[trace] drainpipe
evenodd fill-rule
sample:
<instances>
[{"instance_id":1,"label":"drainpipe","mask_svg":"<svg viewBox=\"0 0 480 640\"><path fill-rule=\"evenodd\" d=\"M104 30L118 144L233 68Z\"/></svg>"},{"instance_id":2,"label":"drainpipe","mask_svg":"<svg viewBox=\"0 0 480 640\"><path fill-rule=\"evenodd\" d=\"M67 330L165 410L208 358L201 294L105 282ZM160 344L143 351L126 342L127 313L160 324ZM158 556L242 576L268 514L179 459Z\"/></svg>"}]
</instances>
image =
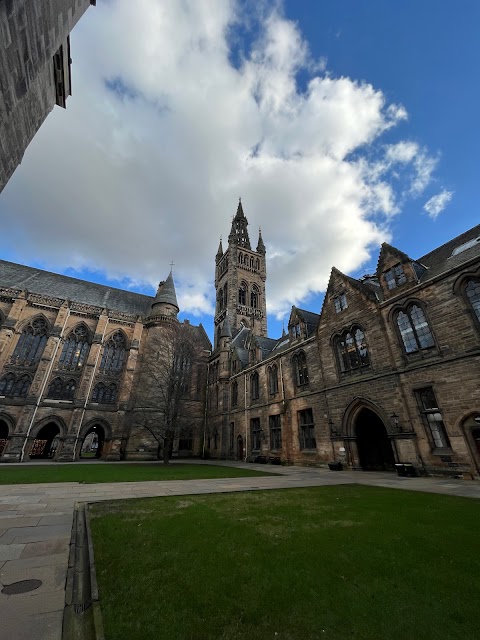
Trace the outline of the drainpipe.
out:
<instances>
[{"instance_id":1,"label":"drainpipe","mask_svg":"<svg viewBox=\"0 0 480 640\"><path fill-rule=\"evenodd\" d=\"M206 435L207 423L208 406L209 392L209 376L210 362L207 362L206 386L204 417L203 441L202 450L202 459L205 459Z\"/></svg>"},{"instance_id":2,"label":"drainpipe","mask_svg":"<svg viewBox=\"0 0 480 640\"><path fill-rule=\"evenodd\" d=\"M247 376L245 373L244 380L245 381L244 388L244 404L245 426L245 462L247 462L248 452L248 430L247 407Z\"/></svg>"},{"instance_id":3,"label":"drainpipe","mask_svg":"<svg viewBox=\"0 0 480 640\"><path fill-rule=\"evenodd\" d=\"M63 337L66 325L70 315L70 309L68 306L67 312L60 334L56 343L53 355L49 364L48 369L44 377L43 383L38 397L36 402L35 407L23 444L21 453L20 462L22 462L24 458L26 445L28 441L28 438L32 429L35 418L44 393L47 382L49 378L57 355L58 349Z\"/></svg>"},{"instance_id":4,"label":"drainpipe","mask_svg":"<svg viewBox=\"0 0 480 640\"><path fill-rule=\"evenodd\" d=\"M101 351L101 347L103 343L105 335L109 322L109 318L107 317L98 352L96 358L92 374L87 392L82 410L82 413L74 444L72 461L75 461L76 451L81 429L83 424L84 417L86 409L95 377L100 356Z\"/></svg>"}]
</instances>

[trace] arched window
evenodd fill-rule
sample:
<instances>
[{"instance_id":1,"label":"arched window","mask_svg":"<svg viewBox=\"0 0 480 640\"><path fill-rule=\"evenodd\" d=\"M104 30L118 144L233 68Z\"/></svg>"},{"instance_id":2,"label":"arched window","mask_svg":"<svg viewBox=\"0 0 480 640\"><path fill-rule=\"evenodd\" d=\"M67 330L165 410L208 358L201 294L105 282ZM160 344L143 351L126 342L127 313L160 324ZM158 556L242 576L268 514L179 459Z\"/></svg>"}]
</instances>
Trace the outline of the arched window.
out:
<instances>
[{"instance_id":1,"label":"arched window","mask_svg":"<svg viewBox=\"0 0 480 640\"><path fill-rule=\"evenodd\" d=\"M77 370L83 367L87 357L90 347L89 332L86 326L82 325L77 325L69 335L64 345L59 361L59 367L71 371Z\"/></svg>"},{"instance_id":2,"label":"arched window","mask_svg":"<svg viewBox=\"0 0 480 640\"><path fill-rule=\"evenodd\" d=\"M256 260L256 269L259 270L260 268L260 262L258 258Z\"/></svg>"},{"instance_id":3,"label":"arched window","mask_svg":"<svg viewBox=\"0 0 480 640\"><path fill-rule=\"evenodd\" d=\"M30 366L38 363L45 347L47 341L48 327L47 321L43 318L35 318L26 325L18 341L11 359L14 364L26 366Z\"/></svg>"},{"instance_id":4,"label":"arched window","mask_svg":"<svg viewBox=\"0 0 480 640\"><path fill-rule=\"evenodd\" d=\"M247 289L247 285L243 282L242 282L239 289L238 296L238 301L240 305L246 305Z\"/></svg>"},{"instance_id":5,"label":"arched window","mask_svg":"<svg viewBox=\"0 0 480 640\"><path fill-rule=\"evenodd\" d=\"M14 373L10 372L0 379L0 396L21 397L26 397L31 383L31 377L27 374L20 375L17 379Z\"/></svg>"},{"instance_id":6,"label":"arched window","mask_svg":"<svg viewBox=\"0 0 480 640\"><path fill-rule=\"evenodd\" d=\"M228 285L229 284L225 283L223 291L223 300L224 308L226 308L228 304Z\"/></svg>"},{"instance_id":7,"label":"arched window","mask_svg":"<svg viewBox=\"0 0 480 640\"><path fill-rule=\"evenodd\" d=\"M117 398L117 393L118 389L116 383L106 384L102 383L104 382L99 382L95 387L92 393L91 401L106 404L115 402Z\"/></svg>"},{"instance_id":8,"label":"arched window","mask_svg":"<svg viewBox=\"0 0 480 640\"><path fill-rule=\"evenodd\" d=\"M254 287L253 285L250 298L250 306L255 309L257 308L258 304L258 289L255 285Z\"/></svg>"},{"instance_id":9,"label":"arched window","mask_svg":"<svg viewBox=\"0 0 480 640\"><path fill-rule=\"evenodd\" d=\"M254 372L251 377L250 381L251 389L251 399L254 400L259 398L259 376L258 372Z\"/></svg>"},{"instance_id":10,"label":"arched window","mask_svg":"<svg viewBox=\"0 0 480 640\"><path fill-rule=\"evenodd\" d=\"M239 264L243 264L243 255L244 254L240 253L239 252L238 259Z\"/></svg>"},{"instance_id":11,"label":"arched window","mask_svg":"<svg viewBox=\"0 0 480 640\"><path fill-rule=\"evenodd\" d=\"M270 395L276 395L278 392L278 372L277 365L274 365L269 368L268 373L269 387L269 391Z\"/></svg>"},{"instance_id":12,"label":"arched window","mask_svg":"<svg viewBox=\"0 0 480 640\"><path fill-rule=\"evenodd\" d=\"M298 387L307 385L309 381L307 364L306 359L305 353L302 351L295 354L292 359L294 378L295 385Z\"/></svg>"},{"instance_id":13,"label":"arched window","mask_svg":"<svg viewBox=\"0 0 480 640\"><path fill-rule=\"evenodd\" d=\"M250 267L253 268L254 268L254 258L252 257L250 257Z\"/></svg>"},{"instance_id":14,"label":"arched window","mask_svg":"<svg viewBox=\"0 0 480 640\"><path fill-rule=\"evenodd\" d=\"M63 400L68 400L70 401L74 399L75 392L76 386L76 381L71 379L70 380L66 380L60 377L56 377L58 378L53 379L49 386L48 392L46 397L50 399Z\"/></svg>"},{"instance_id":15,"label":"arched window","mask_svg":"<svg viewBox=\"0 0 480 640\"><path fill-rule=\"evenodd\" d=\"M12 395L15 397L26 397L31 383L31 379L28 374L24 374L17 378L13 387Z\"/></svg>"},{"instance_id":16,"label":"arched window","mask_svg":"<svg viewBox=\"0 0 480 640\"><path fill-rule=\"evenodd\" d=\"M231 394L231 401L232 407L237 406L238 400L238 383L239 382L235 381L232 383Z\"/></svg>"},{"instance_id":17,"label":"arched window","mask_svg":"<svg viewBox=\"0 0 480 640\"><path fill-rule=\"evenodd\" d=\"M118 331L110 337L105 346L100 366L102 372L119 375L123 368L126 352L126 341L124 335L121 331Z\"/></svg>"},{"instance_id":18,"label":"arched window","mask_svg":"<svg viewBox=\"0 0 480 640\"><path fill-rule=\"evenodd\" d=\"M341 372L347 372L359 369L370 365L369 358L364 333L359 327L354 327L349 331L345 331L342 335L335 338L335 347Z\"/></svg>"},{"instance_id":19,"label":"arched window","mask_svg":"<svg viewBox=\"0 0 480 640\"><path fill-rule=\"evenodd\" d=\"M480 280L476 279L469 279L466 285L465 293L469 302L471 305L478 321L480 321Z\"/></svg>"},{"instance_id":20,"label":"arched window","mask_svg":"<svg viewBox=\"0 0 480 640\"><path fill-rule=\"evenodd\" d=\"M401 311L397 314L396 319L405 350L407 354L434 347L435 345L434 339L423 309L418 304L412 304L405 311Z\"/></svg>"},{"instance_id":21,"label":"arched window","mask_svg":"<svg viewBox=\"0 0 480 640\"><path fill-rule=\"evenodd\" d=\"M221 288L218 292L218 311L221 311L223 308L223 289Z\"/></svg>"}]
</instances>

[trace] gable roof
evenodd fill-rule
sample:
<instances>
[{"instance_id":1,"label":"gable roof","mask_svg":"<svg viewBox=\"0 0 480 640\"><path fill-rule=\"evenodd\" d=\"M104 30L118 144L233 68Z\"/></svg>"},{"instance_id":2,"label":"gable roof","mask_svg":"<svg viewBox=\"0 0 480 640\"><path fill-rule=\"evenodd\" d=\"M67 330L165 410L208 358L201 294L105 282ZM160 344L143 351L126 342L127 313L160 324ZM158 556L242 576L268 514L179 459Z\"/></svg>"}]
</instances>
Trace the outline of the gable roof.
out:
<instances>
[{"instance_id":1,"label":"gable roof","mask_svg":"<svg viewBox=\"0 0 480 640\"><path fill-rule=\"evenodd\" d=\"M27 291L34 293L55 297L118 311L133 315L146 315L149 311L154 298L150 296L90 282L51 272L6 261L0 260L0 286Z\"/></svg>"},{"instance_id":2,"label":"gable roof","mask_svg":"<svg viewBox=\"0 0 480 640\"><path fill-rule=\"evenodd\" d=\"M424 282L463 264L474 258L480 257L480 240L468 248L453 256L454 250L471 241L480 237L480 224L479 224L449 241L418 259L418 262L425 266L427 269L422 275L419 281Z\"/></svg>"}]
</instances>

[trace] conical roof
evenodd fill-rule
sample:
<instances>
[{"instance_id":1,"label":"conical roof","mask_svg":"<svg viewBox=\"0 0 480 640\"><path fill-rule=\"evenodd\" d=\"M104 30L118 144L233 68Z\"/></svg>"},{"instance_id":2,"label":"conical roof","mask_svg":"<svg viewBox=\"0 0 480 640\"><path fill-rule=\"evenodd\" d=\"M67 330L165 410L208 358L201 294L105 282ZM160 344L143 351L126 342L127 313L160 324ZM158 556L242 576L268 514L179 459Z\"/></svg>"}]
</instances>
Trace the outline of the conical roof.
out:
<instances>
[{"instance_id":1,"label":"conical roof","mask_svg":"<svg viewBox=\"0 0 480 640\"><path fill-rule=\"evenodd\" d=\"M244 214L240 198L236 214L233 218L231 230L228 239L230 244L235 244L240 247L251 249L247 227L248 225L248 221Z\"/></svg>"},{"instance_id":2,"label":"conical roof","mask_svg":"<svg viewBox=\"0 0 480 640\"><path fill-rule=\"evenodd\" d=\"M175 306L179 312L179 309L176 294L172 271L170 271L166 281L160 282L158 288L154 301L152 304L152 308L158 304L169 304Z\"/></svg>"},{"instance_id":3,"label":"conical roof","mask_svg":"<svg viewBox=\"0 0 480 640\"><path fill-rule=\"evenodd\" d=\"M232 336L228 315L225 318L219 338L220 337L221 338L225 337L230 338L232 338Z\"/></svg>"},{"instance_id":4,"label":"conical roof","mask_svg":"<svg viewBox=\"0 0 480 640\"><path fill-rule=\"evenodd\" d=\"M216 256L217 261L219 259L223 256L223 251L222 240L220 237L220 240L218 250Z\"/></svg>"},{"instance_id":5,"label":"conical roof","mask_svg":"<svg viewBox=\"0 0 480 640\"><path fill-rule=\"evenodd\" d=\"M241 198L239 198L239 201L235 218L244 218L245 216L243 210L242 204L241 202Z\"/></svg>"}]
</instances>

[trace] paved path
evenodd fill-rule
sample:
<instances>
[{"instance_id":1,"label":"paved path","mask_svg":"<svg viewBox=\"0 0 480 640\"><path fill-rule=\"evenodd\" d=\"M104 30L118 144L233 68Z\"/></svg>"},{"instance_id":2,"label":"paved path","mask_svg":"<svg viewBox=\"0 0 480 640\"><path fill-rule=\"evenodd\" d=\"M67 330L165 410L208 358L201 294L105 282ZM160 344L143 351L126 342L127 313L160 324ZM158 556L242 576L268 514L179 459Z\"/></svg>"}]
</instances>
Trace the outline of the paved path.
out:
<instances>
[{"instance_id":1,"label":"paved path","mask_svg":"<svg viewBox=\"0 0 480 640\"><path fill-rule=\"evenodd\" d=\"M96 501L113 499L211 493L282 488L293 488L353 483L447 494L480 499L480 482L424 478L401 478L385 473L341 472L299 467L277 467L225 462L222 466L235 466L279 473L280 475L226 479L88 484L68 483L13 485L0 485L0 587L22 580L39 579L43 583L37 590L24 594L10 595L0 594L1 637L16 640L60 640L65 596L65 584L74 505L78 501Z\"/></svg>"}]
</instances>

